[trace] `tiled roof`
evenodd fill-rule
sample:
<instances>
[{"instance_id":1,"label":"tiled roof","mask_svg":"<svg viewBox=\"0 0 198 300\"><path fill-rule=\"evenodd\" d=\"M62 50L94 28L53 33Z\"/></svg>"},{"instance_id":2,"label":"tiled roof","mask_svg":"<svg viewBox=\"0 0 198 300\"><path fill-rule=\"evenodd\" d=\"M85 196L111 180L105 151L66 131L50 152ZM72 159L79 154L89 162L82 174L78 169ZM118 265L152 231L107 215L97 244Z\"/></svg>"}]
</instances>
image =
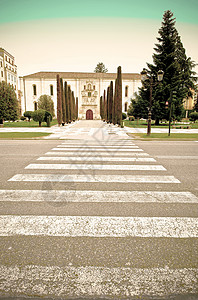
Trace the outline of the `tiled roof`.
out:
<instances>
[{"instance_id":1,"label":"tiled roof","mask_svg":"<svg viewBox=\"0 0 198 300\"><path fill-rule=\"evenodd\" d=\"M42 79L40 78L47 79L55 79L58 73L63 79L103 79L115 80L117 76L117 73L94 73L74 72L38 72L29 75L23 76L23 78L28 79L28 78L33 79ZM122 79L125 80L140 80L140 74L136 73L122 73Z\"/></svg>"}]
</instances>

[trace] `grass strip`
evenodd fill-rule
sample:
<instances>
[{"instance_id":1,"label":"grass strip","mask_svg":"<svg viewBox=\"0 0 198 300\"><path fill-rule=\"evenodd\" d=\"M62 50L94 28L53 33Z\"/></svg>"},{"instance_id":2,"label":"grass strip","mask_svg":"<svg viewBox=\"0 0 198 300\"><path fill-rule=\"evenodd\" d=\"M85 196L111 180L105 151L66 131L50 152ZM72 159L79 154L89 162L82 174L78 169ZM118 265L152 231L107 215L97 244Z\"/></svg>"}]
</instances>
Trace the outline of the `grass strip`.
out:
<instances>
[{"instance_id":1,"label":"grass strip","mask_svg":"<svg viewBox=\"0 0 198 300\"><path fill-rule=\"evenodd\" d=\"M34 138L47 136L51 134L52 133L35 132L0 132L0 139L29 139Z\"/></svg>"},{"instance_id":2,"label":"grass strip","mask_svg":"<svg viewBox=\"0 0 198 300\"><path fill-rule=\"evenodd\" d=\"M169 133L152 133L149 135L148 135L145 133L134 133L129 135L137 138L146 139L165 139L169 140L173 139L180 140L198 140L198 133L171 133L169 137L168 134Z\"/></svg>"},{"instance_id":3,"label":"grass strip","mask_svg":"<svg viewBox=\"0 0 198 300\"><path fill-rule=\"evenodd\" d=\"M36 122L32 120L30 122L26 121L12 122L4 122L3 128L4 127L39 127L39 126L38 122ZM55 119L54 118L50 124L52 126L56 125L57 124L57 120ZM41 127L47 127L47 126L46 122L43 122Z\"/></svg>"}]
</instances>

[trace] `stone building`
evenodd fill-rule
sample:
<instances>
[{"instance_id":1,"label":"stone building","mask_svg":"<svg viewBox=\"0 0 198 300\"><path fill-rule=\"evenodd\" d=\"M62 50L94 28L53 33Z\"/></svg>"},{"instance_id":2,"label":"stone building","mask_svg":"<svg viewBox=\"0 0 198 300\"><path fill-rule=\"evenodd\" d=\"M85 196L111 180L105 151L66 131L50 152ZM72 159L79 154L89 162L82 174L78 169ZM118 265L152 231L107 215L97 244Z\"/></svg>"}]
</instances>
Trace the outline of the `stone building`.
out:
<instances>
[{"instance_id":1,"label":"stone building","mask_svg":"<svg viewBox=\"0 0 198 300\"><path fill-rule=\"evenodd\" d=\"M37 109L37 103L40 96L44 94L50 95L54 101L55 113L57 109L57 92L56 75L59 74L63 79L63 83L65 80L74 92L75 97L78 97L79 119L100 119L100 98L109 85L111 80L115 85L115 80L118 74L114 73L90 73L68 72L40 72L18 78L20 82L20 87L22 94L21 103L22 101L22 112L29 110L32 111ZM123 105L123 112L127 112L128 106L130 104L130 100L141 85L141 81L140 74L134 73L123 73L122 76L123 97L122 101Z\"/></svg>"},{"instance_id":2,"label":"stone building","mask_svg":"<svg viewBox=\"0 0 198 300\"><path fill-rule=\"evenodd\" d=\"M1 48L0 49L0 82L4 81L8 84L9 84L13 86L16 92L16 95L18 92L18 86L17 71L17 67L15 64L15 58L8 52L5 49Z\"/></svg>"}]
</instances>

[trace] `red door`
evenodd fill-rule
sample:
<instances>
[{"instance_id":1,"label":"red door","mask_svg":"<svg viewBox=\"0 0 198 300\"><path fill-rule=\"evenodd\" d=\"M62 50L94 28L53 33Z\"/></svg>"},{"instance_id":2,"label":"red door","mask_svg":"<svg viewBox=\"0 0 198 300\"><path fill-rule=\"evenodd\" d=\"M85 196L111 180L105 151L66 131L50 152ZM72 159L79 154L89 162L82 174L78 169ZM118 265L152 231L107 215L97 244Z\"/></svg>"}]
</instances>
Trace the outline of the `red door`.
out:
<instances>
[{"instance_id":1,"label":"red door","mask_svg":"<svg viewBox=\"0 0 198 300\"><path fill-rule=\"evenodd\" d=\"M93 120L93 111L89 109L89 110L86 111L86 120Z\"/></svg>"}]
</instances>

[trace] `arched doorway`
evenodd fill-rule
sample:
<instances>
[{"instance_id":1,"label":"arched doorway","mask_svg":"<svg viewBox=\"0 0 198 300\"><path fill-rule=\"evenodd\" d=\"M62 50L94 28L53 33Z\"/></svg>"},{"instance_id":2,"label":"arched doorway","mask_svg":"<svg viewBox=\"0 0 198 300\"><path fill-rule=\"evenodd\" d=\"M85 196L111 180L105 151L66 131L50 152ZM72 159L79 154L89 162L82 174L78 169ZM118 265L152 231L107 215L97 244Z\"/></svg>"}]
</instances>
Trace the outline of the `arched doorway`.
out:
<instances>
[{"instance_id":1,"label":"arched doorway","mask_svg":"<svg viewBox=\"0 0 198 300\"><path fill-rule=\"evenodd\" d=\"M86 111L86 120L93 120L93 111L90 109Z\"/></svg>"}]
</instances>

